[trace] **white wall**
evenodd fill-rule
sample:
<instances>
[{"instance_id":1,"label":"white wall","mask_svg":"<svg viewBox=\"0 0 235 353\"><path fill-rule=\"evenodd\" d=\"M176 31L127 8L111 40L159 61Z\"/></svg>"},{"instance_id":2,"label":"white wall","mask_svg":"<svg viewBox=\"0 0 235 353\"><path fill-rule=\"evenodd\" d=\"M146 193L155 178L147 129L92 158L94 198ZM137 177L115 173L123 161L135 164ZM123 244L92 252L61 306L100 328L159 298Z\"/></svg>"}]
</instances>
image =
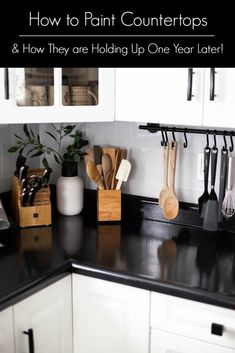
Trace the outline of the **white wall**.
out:
<instances>
[{"instance_id":1,"label":"white wall","mask_svg":"<svg viewBox=\"0 0 235 353\"><path fill-rule=\"evenodd\" d=\"M113 122L111 123L84 123L78 125L79 129L83 131L91 145L98 144L124 147L128 149L128 157L132 164L132 169L130 177L127 183L123 187L123 192L133 194L157 198L161 189L163 181L163 149L160 144L161 138L161 133L153 134L146 131L137 129L139 124L135 123ZM198 152L202 152L206 141L205 135L188 135L188 140L189 146L185 150L183 146L183 135L175 133L178 143L178 151L175 186L177 195L181 201L196 203L198 198L203 192L203 180L197 180L197 158ZM84 161L79 165L79 173L85 181L85 187L95 189L95 185L90 182L84 171ZM60 174L60 167L51 159L53 171L52 180L54 183ZM51 129L49 124L40 124L40 132L43 136L43 131ZM222 147L222 138L218 136L218 147ZM219 173L220 164L218 159L217 172ZM210 136L211 146L214 139ZM217 185L220 176L217 174Z\"/></svg>"},{"instance_id":2,"label":"white wall","mask_svg":"<svg viewBox=\"0 0 235 353\"><path fill-rule=\"evenodd\" d=\"M14 133L19 134L17 135L23 136L22 129L22 125L0 125L0 192L10 191L12 184L12 180L13 174L16 168L15 164L17 153L9 153L8 150L10 147L14 145L15 141ZM39 160L36 158L27 161L28 165L32 167L39 165ZM38 125L31 125L34 131L34 132L38 132Z\"/></svg>"}]
</instances>

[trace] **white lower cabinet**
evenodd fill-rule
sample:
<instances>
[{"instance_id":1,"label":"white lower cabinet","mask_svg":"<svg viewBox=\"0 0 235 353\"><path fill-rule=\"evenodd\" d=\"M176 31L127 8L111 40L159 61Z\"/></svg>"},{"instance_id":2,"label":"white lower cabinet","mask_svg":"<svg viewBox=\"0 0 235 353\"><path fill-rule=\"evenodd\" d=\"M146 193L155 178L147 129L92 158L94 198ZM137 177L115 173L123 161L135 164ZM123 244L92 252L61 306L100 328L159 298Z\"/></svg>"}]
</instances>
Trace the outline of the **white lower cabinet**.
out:
<instances>
[{"instance_id":1,"label":"white lower cabinet","mask_svg":"<svg viewBox=\"0 0 235 353\"><path fill-rule=\"evenodd\" d=\"M150 353L232 353L235 351L232 349L230 349L205 342L178 335L172 333L168 333L163 331L152 329L151 332L151 344Z\"/></svg>"},{"instance_id":2,"label":"white lower cabinet","mask_svg":"<svg viewBox=\"0 0 235 353\"><path fill-rule=\"evenodd\" d=\"M0 352L3 353L14 353L14 338L13 317L13 311L12 307L10 307L0 312Z\"/></svg>"},{"instance_id":3,"label":"white lower cabinet","mask_svg":"<svg viewBox=\"0 0 235 353\"><path fill-rule=\"evenodd\" d=\"M74 316L73 320L74 336L74 353L149 353L149 300L150 292L132 287L89 277L73 274L73 310Z\"/></svg>"},{"instance_id":4,"label":"white lower cabinet","mask_svg":"<svg viewBox=\"0 0 235 353\"><path fill-rule=\"evenodd\" d=\"M71 276L68 276L36 293L24 300L13 306L14 315L15 337L15 349L16 353L30 353L29 344L30 336L22 332L30 332L32 329L34 342L34 353L72 353L72 316L71 293Z\"/></svg>"}]
</instances>

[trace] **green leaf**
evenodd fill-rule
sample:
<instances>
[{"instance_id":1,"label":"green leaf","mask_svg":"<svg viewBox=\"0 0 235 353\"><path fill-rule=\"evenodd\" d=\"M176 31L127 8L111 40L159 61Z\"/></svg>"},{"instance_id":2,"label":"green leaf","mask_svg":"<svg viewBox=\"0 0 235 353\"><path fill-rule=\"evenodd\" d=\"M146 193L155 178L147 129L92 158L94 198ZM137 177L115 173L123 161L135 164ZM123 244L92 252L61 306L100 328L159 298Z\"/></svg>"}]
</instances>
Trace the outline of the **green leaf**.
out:
<instances>
[{"instance_id":1,"label":"green leaf","mask_svg":"<svg viewBox=\"0 0 235 353\"><path fill-rule=\"evenodd\" d=\"M49 135L51 137L57 142L57 141L56 137L50 132L46 131L44 132Z\"/></svg>"},{"instance_id":2,"label":"green leaf","mask_svg":"<svg viewBox=\"0 0 235 353\"><path fill-rule=\"evenodd\" d=\"M48 168L49 166L49 164L45 156L42 160L42 162L45 168Z\"/></svg>"},{"instance_id":3,"label":"green leaf","mask_svg":"<svg viewBox=\"0 0 235 353\"><path fill-rule=\"evenodd\" d=\"M23 138L16 134L14 134L15 137L19 139L23 140Z\"/></svg>"},{"instance_id":4,"label":"green leaf","mask_svg":"<svg viewBox=\"0 0 235 353\"><path fill-rule=\"evenodd\" d=\"M57 163L60 164L60 162L57 156L54 154L54 158Z\"/></svg>"},{"instance_id":5,"label":"green leaf","mask_svg":"<svg viewBox=\"0 0 235 353\"><path fill-rule=\"evenodd\" d=\"M33 147L33 148L29 150L26 154L26 157L28 155L33 151L37 149L37 147Z\"/></svg>"},{"instance_id":6,"label":"green leaf","mask_svg":"<svg viewBox=\"0 0 235 353\"><path fill-rule=\"evenodd\" d=\"M39 133L37 136L38 143L41 144L40 139Z\"/></svg>"},{"instance_id":7,"label":"green leaf","mask_svg":"<svg viewBox=\"0 0 235 353\"><path fill-rule=\"evenodd\" d=\"M79 154L75 154L74 157L74 161L78 162L82 159L81 158Z\"/></svg>"},{"instance_id":8,"label":"green leaf","mask_svg":"<svg viewBox=\"0 0 235 353\"><path fill-rule=\"evenodd\" d=\"M76 126L77 125L68 125L63 128L65 129L63 129L65 134L68 135L73 131Z\"/></svg>"},{"instance_id":9,"label":"green leaf","mask_svg":"<svg viewBox=\"0 0 235 353\"><path fill-rule=\"evenodd\" d=\"M27 137L30 137L30 134L28 130L27 124L24 124L23 127L24 132Z\"/></svg>"},{"instance_id":10,"label":"green leaf","mask_svg":"<svg viewBox=\"0 0 235 353\"><path fill-rule=\"evenodd\" d=\"M17 151L19 147L17 146L13 146L7 150L9 151L7 152L13 153Z\"/></svg>"},{"instance_id":11,"label":"green leaf","mask_svg":"<svg viewBox=\"0 0 235 353\"><path fill-rule=\"evenodd\" d=\"M30 157L34 157L41 156L43 153L43 151L39 151L37 152Z\"/></svg>"},{"instance_id":12,"label":"green leaf","mask_svg":"<svg viewBox=\"0 0 235 353\"><path fill-rule=\"evenodd\" d=\"M23 153L25 146L23 147L19 150L19 155L21 155Z\"/></svg>"},{"instance_id":13,"label":"green leaf","mask_svg":"<svg viewBox=\"0 0 235 353\"><path fill-rule=\"evenodd\" d=\"M30 129L31 135L35 138L34 132L33 131L31 127Z\"/></svg>"}]
</instances>

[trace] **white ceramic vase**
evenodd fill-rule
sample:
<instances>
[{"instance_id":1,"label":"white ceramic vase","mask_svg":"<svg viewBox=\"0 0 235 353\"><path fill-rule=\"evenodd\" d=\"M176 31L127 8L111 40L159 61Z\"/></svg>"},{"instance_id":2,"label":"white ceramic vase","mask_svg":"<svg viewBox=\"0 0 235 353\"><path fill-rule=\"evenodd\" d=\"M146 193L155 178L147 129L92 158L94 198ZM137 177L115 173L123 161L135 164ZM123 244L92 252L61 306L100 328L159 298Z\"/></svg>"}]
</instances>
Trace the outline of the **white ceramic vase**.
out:
<instances>
[{"instance_id":1,"label":"white ceramic vase","mask_svg":"<svg viewBox=\"0 0 235 353\"><path fill-rule=\"evenodd\" d=\"M71 175L75 173L67 173L68 169L62 167L62 176L59 177L56 184L56 190L57 208L59 212L63 215L69 216L73 216L78 214L82 211L84 203L84 185L82 179L76 175L74 176L65 176L66 174ZM67 172L63 172L63 168L65 171Z\"/></svg>"}]
</instances>

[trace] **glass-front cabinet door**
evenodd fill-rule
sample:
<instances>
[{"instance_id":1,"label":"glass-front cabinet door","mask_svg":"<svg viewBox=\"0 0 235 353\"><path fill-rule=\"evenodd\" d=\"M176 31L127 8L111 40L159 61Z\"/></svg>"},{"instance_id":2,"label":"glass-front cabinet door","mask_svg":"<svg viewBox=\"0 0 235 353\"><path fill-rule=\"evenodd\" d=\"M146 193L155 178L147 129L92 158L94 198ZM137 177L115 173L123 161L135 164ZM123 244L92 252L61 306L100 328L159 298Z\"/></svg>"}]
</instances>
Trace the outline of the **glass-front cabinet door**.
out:
<instances>
[{"instance_id":1,"label":"glass-front cabinet door","mask_svg":"<svg viewBox=\"0 0 235 353\"><path fill-rule=\"evenodd\" d=\"M98 79L98 68L62 68L62 101L63 105L79 106L83 106L98 105L99 82Z\"/></svg>"},{"instance_id":2,"label":"glass-front cabinet door","mask_svg":"<svg viewBox=\"0 0 235 353\"><path fill-rule=\"evenodd\" d=\"M50 106L54 105L54 68L16 68L15 71L15 92L16 102L17 106Z\"/></svg>"},{"instance_id":3,"label":"glass-front cabinet door","mask_svg":"<svg viewBox=\"0 0 235 353\"><path fill-rule=\"evenodd\" d=\"M114 69L92 68L21 68L7 69L1 68L0 71L0 104L1 123L24 123L53 122L83 122L110 121L114 120Z\"/></svg>"}]
</instances>

